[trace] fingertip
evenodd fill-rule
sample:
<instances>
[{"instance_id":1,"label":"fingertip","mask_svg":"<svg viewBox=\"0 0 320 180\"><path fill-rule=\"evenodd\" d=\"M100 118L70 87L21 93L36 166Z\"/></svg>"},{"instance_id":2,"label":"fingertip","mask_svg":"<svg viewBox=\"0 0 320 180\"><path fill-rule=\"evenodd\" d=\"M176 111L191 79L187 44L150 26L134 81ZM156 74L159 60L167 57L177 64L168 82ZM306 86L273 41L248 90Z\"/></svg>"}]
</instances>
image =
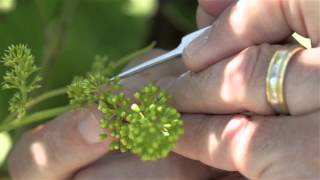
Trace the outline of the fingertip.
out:
<instances>
[{"instance_id":1,"label":"fingertip","mask_svg":"<svg viewBox=\"0 0 320 180\"><path fill-rule=\"evenodd\" d=\"M104 141L99 140L99 135L103 130L99 128L99 121L102 116L101 112L98 111L97 107L88 107L72 112L67 113L47 123L46 125L24 134L10 155L9 166L10 174L17 179L63 179L71 174L76 170L94 161L103 155L108 151L108 145L111 141L111 138Z\"/></svg>"},{"instance_id":2,"label":"fingertip","mask_svg":"<svg viewBox=\"0 0 320 180\"><path fill-rule=\"evenodd\" d=\"M239 133L240 129L244 127L245 125L249 120L249 118L247 116L243 115L234 115L227 124L221 135L221 138L227 141L232 141L233 137L234 137Z\"/></svg>"},{"instance_id":3,"label":"fingertip","mask_svg":"<svg viewBox=\"0 0 320 180\"><path fill-rule=\"evenodd\" d=\"M198 6L196 14L196 20L198 28L203 28L210 25L214 22L215 18L215 17L210 15L206 12L199 6Z\"/></svg>"},{"instance_id":4,"label":"fingertip","mask_svg":"<svg viewBox=\"0 0 320 180\"><path fill-rule=\"evenodd\" d=\"M205 32L188 45L184 50L182 55L182 59L186 67L193 72L197 72L203 69L206 65L207 64L206 61L205 57L207 52L205 51L203 51L207 45L208 43L209 37L210 31L211 33L211 28Z\"/></svg>"},{"instance_id":5,"label":"fingertip","mask_svg":"<svg viewBox=\"0 0 320 180\"><path fill-rule=\"evenodd\" d=\"M215 17L220 15L229 5L237 1L238 0L198 0L199 4L200 7L208 14Z\"/></svg>"},{"instance_id":6,"label":"fingertip","mask_svg":"<svg viewBox=\"0 0 320 180\"><path fill-rule=\"evenodd\" d=\"M86 114L82 116L80 121L78 124L77 129L79 133L82 137L85 142L89 144L92 144L101 143L101 141L99 137L100 134L105 132L99 127L99 120L101 119L102 115L102 114L96 107L92 107L92 108L85 110L85 112Z\"/></svg>"}]
</instances>

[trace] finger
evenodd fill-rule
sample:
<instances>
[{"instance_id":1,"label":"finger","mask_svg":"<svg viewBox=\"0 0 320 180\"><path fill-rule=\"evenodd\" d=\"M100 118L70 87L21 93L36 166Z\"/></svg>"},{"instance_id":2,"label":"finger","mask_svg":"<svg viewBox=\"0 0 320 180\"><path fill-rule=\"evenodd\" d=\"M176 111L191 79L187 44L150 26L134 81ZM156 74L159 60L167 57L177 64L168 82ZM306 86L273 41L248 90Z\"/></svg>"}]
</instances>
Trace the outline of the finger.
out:
<instances>
[{"instance_id":1,"label":"finger","mask_svg":"<svg viewBox=\"0 0 320 180\"><path fill-rule=\"evenodd\" d=\"M220 168L226 170L237 170L250 179L312 179L318 177L319 168L320 146L319 142L320 132L320 120L319 122L320 112L306 115L293 117L288 116L280 117L270 117L256 116L252 117L240 116L217 116L195 115L187 115L183 116L184 122L185 133L178 142L174 151L177 153L192 159L200 161L213 167Z\"/></svg>"},{"instance_id":2,"label":"finger","mask_svg":"<svg viewBox=\"0 0 320 180\"><path fill-rule=\"evenodd\" d=\"M199 4L199 5L204 12L209 15L215 17L219 16L228 6L237 1L238 0L198 0Z\"/></svg>"},{"instance_id":3,"label":"finger","mask_svg":"<svg viewBox=\"0 0 320 180\"><path fill-rule=\"evenodd\" d=\"M175 154L174 153L170 155L165 159L160 160L152 162L144 162L134 155L130 154L115 154L113 153L98 161L86 168L77 173L74 178L76 180L99 179L113 179L111 180L120 179L131 179L148 180L152 179L171 180L173 179L178 180L210 179L208 178L218 177L224 174L224 172L220 170L213 170L209 167L197 161L191 160Z\"/></svg>"},{"instance_id":4,"label":"finger","mask_svg":"<svg viewBox=\"0 0 320 180\"><path fill-rule=\"evenodd\" d=\"M84 109L80 111L66 114L32 131L25 134L15 147L9 158L9 169L12 179L63 179L67 178L78 169L94 161L106 153L109 140L102 142L99 139L99 135L101 131L98 124L101 114L96 109L93 108L89 109Z\"/></svg>"},{"instance_id":5,"label":"finger","mask_svg":"<svg viewBox=\"0 0 320 180\"><path fill-rule=\"evenodd\" d=\"M307 1L303 0L288 1L270 0L264 0L260 1L252 0L241 0L226 9L215 21L212 28L207 31L202 35L191 43L185 50L183 54L183 61L190 70L197 72L220 60L233 55L241 50L253 45L265 43L273 43L285 40L291 35L293 31L310 38L314 47L320 45L320 12L319 14L320 1L314 0Z\"/></svg>"},{"instance_id":6,"label":"finger","mask_svg":"<svg viewBox=\"0 0 320 180\"><path fill-rule=\"evenodd\" d=\"M203 28L207 26L208 26L214 22L215 18L215 17L208 14L199 6L197 9L196 15L196 19L197 25L199 28Z\"/></svg>"},{"instance_id":7,"label":"finger","mask_svg":"<svg viewBox=\"0 0 320 180\"><path fill-rule=\"evenodd\" d=\"M197 22L198 27L201 28L208 26L214 22L215 18L221 14L227 7L236 1L237 0L198 0L199 4L198 9L197 7L197 12L196 16Z\"/></svg>"},{"instance_id":8,"label":"finger","mask_svg":"<svg viewBox=\"0 0 320 180\"><path fill-rule=\"evenodd\" d=\"M260 114L274 114L267 101L265 89L267 71L270 60L276 50L290 47L286 47L264 44L266 45L253 46L246 49L237 55L226 59L208 68L204 71L197 73L188 72L177 78L159 80L159 84L164 87L169 87L169 91L172 97L172 103L179 111L195 113L217 113L221 114L250 111ZM320 63L318 59L320 56L320 48L315 48L302 51L293 56L288 66L284 82L284 92L287 105L291 114L301 114L314 111L320 108L320 95L319 97L320 88L319 84L320 78Z\"/></svg>"}]
</instances>

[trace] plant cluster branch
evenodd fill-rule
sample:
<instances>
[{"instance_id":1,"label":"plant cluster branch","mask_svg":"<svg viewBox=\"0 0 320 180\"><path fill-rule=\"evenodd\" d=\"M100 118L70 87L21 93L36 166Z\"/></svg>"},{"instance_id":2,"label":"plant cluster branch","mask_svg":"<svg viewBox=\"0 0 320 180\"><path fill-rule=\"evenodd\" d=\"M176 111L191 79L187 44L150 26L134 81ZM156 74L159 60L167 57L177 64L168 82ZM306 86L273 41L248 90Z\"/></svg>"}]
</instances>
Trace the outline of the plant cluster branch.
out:
<instances>
[{"instance_id":1,"label":"plant cluster branch","mask_svg":"<svg viewBox=\"0 0 320 180\"><path fill-rule=\"evenodd\" d=\"M30 115L25 116L25 117L20 119L17 121L13 121L6 123L2 123L0 126L0 132L7 131L9 131L26 125L29 124L37 122L40 122L49 118L51 118L66 112L68 112L77 108L79 106L72 105L68 105L66 106L58 107L42 111L34 113Z\"/></svg>"},{"instance_id":2,"label":"plant cluster branch","mask_svg":"<svg viewBox=\"0 0 320 180\"><path fill-rule=\"evenodd\" d=\"M59 88L61 89L57 89L46 92L32 99L27 103L26 104L26 110L28 110L35 106L36 105L50 98L66 94L67 92L67 88ZM16 119L16 114L14 113L10 113L1 124L11 123L9 122L14 121L21 121L21 119Z\"/></svg>"},{"instance_id":3,"label":"plant cluster branch","mask_svg":"<svg viewBox=\"0 0 320 180\"><path fill-rule=\"evenodd\" d=\"M15 89L19 91L11 98L9 107L10 113L6 119L0 125L0 132L7 131L22 127L29 124L39 123L69 111L92 104L97 104L99 110L104 114L100 120L100 127L108 129L113 140L109 147L113 150L119 150L123 152L129 151L139 156L143 160L156 160L166 157L174 146L178 139L183 133L182 122L181 117L177 110L169 105L169 96L163 89L151 83L135 93L133 97L128 97L122 92L123 88L119 77L109 78L132 59L148 51L153 48L154 42L152 44L117 61L109 61L106 56L96 56L95 60L90 71L84 77L75 77L71 84L66 87L45 92L37 96L29 95L36 89L41 87L40 81L41 77L37 75L39 68L34 65L34 59L29 48L24 45L10 46L2 58L2 62L8 69L4 77L3 87L6 89ZM49 99L50 98L67 94L70 100L68 105L51 108L32 113L29 110L33 107ZM99 135L101 139L107 138L107 134L103 133ZM101 92L102 86L106 88Z\"/></svg>"},{"instance_id":4,"label":"plant cluster branch","mask_svg":"<svg viewBox=\"0 0 320 180\"><path fill-rule=\"evenodd\" d=\"M29 101L26 105L27 109L29 109L34 106L50 98L66 94L67 92L67 88L61 88L53 90L52 90L44 93L36 97L35 97Z\"/></svg>"}]
</instances>

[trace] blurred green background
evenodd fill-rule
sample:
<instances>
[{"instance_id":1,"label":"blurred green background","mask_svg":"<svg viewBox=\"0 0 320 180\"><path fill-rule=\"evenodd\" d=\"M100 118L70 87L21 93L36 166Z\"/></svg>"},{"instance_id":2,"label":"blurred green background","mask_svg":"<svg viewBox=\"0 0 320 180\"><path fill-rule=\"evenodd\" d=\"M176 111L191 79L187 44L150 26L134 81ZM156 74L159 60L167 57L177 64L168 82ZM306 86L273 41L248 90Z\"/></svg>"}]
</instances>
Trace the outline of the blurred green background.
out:
<instances>
[{"instance_id":1,"label":"blurred green background","mask_svg":"<svg viewBox=\"0 0 320 180\"><path fill-rule=\"evenodd\" d=\"M196 9L197 1L191 0L63 0L0 0L0 54L2 55L4 51L9 45L21 43L26 44L31 48L34 55L39 66L49 67L40 73L45 74L45 88L51 89L67 85L72 79L74 75L80 75L86 72L96 54L107 55L111 60L116 60L149 44L153 41L157 41L157 47L168 49L172 48L178 44L181 36L195 29L195 20L194 16ZM12 132L0 134L0 179L6 179L8 175L6 168L6 156L12 145L24 130L17 130ZM7 115L8 101L13 92L0 90L0 122ZM61 97L43 106L49 106L66 103L66 98ZM3 66L0 66L0 75L2 76L4 72Z\"/></svg>"}]
</instances>

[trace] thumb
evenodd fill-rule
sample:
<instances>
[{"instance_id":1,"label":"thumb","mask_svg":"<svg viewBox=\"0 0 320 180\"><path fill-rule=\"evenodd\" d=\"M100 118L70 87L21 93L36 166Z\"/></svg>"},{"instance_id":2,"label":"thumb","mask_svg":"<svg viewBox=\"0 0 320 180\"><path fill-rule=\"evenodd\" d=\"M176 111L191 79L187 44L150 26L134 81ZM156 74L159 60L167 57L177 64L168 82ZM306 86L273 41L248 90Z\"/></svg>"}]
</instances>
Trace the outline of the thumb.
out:
<instances>
[{"instance_id":1,"label":"thumb","mask_svg":"<svg viewBox=\"0 0 320 180\"><path fill-rule=\"evenodd\" d=\"M101 131L99 127L99 120L101 116L100 112L95 108L88 109L85 109L75 112L68 113L56 119L25 134L15 147L9 158L9 169L12 179L62 179L70 177L75 171L97 159L106 153L108 144L111 142L107 140L102 143L99 139L99 135Z\"/></svg>"}]
</instances>

